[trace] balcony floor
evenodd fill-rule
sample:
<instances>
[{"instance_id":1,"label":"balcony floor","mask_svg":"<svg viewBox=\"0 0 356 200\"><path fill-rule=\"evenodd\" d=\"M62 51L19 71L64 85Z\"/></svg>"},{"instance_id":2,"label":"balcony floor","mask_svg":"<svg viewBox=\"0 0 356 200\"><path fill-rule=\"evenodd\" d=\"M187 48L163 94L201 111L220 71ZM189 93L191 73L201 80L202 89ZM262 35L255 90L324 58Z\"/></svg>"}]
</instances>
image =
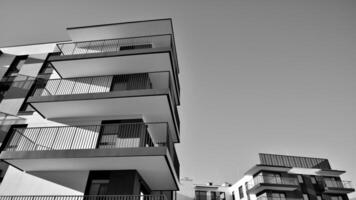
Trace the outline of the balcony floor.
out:
<instances>
[{"instance_id":1,"label":"balcony floor","mask_svg":"<svg viewBox=\"0 0 356 200\"><path fill-rule=\"evenodd\" d=\"M145 122L168 122L170 132L174 142L179 142L179 137L178 130L175 123L172 105L170 101L171 96L170 96L169 91L164 89L160 90L150 89L152 90L119 91L104 93L78 94L74 95L42 96L33 97L29 98L30 105L45 117L54 121L66 118L78 118L99 117L142 116Z\"/></svg>"},{"instance_id":2,"label":"balcony floor","mask_svg":"<svg viewBox=\"0 0 356 200\"><path fill-rule=\"evenodd\" d=\"M42 174L38 172L72 171L105 170L126 170L133 169L137 170L152 190L176 190L178 189L176 172L175 174L172 162L166 147L156 147L146 148L105 149L92 149L70 150L33 151L3 151L0 158L13 165L29 173L36 174ZM49 180L56 178L50 176L45 178Z\"/></svg>"},{"instance_id":3,"label":"balcony floor","mask_svg":"<svg viewBox=\"0 0 356 200\"><path fill-rule=\"evenodd\" d=\"M148 49L150 50L131 50L120 52L115 52L97 53L72 55L52 56L51 55L50 60L53 66L62 78L84 77L91 76L96 76L118 74L124 74L139 73L161 71L170 71L173 75L173 69L170 52L170 48L161 48L157 50Z\"/></svg>"}]
</instances>

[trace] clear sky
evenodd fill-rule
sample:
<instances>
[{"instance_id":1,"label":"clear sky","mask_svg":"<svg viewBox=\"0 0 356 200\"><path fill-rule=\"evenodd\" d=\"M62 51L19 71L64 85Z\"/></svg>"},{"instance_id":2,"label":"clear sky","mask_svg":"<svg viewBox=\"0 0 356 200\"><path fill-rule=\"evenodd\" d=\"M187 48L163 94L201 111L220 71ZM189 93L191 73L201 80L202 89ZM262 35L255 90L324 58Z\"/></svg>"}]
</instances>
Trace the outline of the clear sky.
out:
<instances>
[{"instance_id":1,"label":"clear sky","mask_svg":"<svg viewBox=\"0 0 356 200\"><path fill-rule=\"evenodd\" d=\"M86 1L81 0L65 1L32 1L22 0L0 1L0 46L64 40L69 39L65 31L65 27L160 18L173 18L174 28L181 73L181 106L179 110L181 118L181 144L177 145L181 166L181 175L192 178L196 182L212 181L219 183L225 181L234 182L240 178L244 172L258 162L258 152L296 155L329 158L333 168L348 171L342 178L356 182L356 15L356 1L352 0L216 0L182 0L172 1L168 0Z\"/></svg>"}]
</instances>

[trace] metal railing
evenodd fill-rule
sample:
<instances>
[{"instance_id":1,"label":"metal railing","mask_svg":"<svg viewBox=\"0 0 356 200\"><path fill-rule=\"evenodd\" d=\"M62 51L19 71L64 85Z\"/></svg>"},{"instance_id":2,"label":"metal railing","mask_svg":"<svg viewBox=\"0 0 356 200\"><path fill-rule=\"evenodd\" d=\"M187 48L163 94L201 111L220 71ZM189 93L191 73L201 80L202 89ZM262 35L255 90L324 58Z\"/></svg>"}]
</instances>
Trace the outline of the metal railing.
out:
<instances>
[{"instance_id":1,"label":"metal railing","mask_svg":"<svg viewBox=\"0 0 356 200\"><path fill-rule=\"evenodd\" d=\"M302 198L297 198L281 197L270 197L264 196L260 196L256 198L258 199L256 200L302 200Z\"/></svg>"},{"instance_id":2,"label":"metal railing","mask_svg":"<svg viewBox=\"0 0 356 200\"><path fill-rule=\"evenodd\" d=\"M255 176L247 185L248 189L250 189L262 183L272 184L287 185L293 185L297 186L299 184L297 179L295 178L290 177L286 177L263 175L257 175L259 176Z\"/></svg>"},{"instance_id":3,"label":"metal railing","mask_svg":"<svg viewBox=\"0 0 356 200\"><path fill-rule=\"evenodd\" d=\"M162 133L164 134L163 138L171 137L169 136L167 123L122 123L118 124L95 125L81 126L69 126L51 127L29 128L15 128L13 131L12 136L5 148L4 151L35 151L58 150L93 149L124 148L155 147L162 146L167 146L167 140L158 140L157 134Z\"/></svg>"},{"instance_id":4,"label":"metal railing","mask_svg":"<svg viewBox=\"0 0 356 200\"><path fill-rule=\"evenodd\" d=\"M136 90L149 89L156 89L169 88L170 77L168 71L163 72L155 72L132 74L113 75L105 76L80 77L76 78L60 79L52 79L40 81L36 84L36 88L34 92L33 96L44 96L67 95L79 94L100 93L104 93L118 91Z\"/></svg>"},{"instance_id":5,"label":"metal railing","mask_svg":"<svg viewBox=\"0 0 356 200\"><path fill-rule=\"evenodd\" d=\"M111 39L99 40L88 41L74 42L61 43L57 44L57 49L61 52L60 56L71 55L80 55L100 53L113 52L123 51L135 49L142 49L162 47L171 47L172 36L169 33L164 35L158 35L138 37L124 38Z\"/></svg>"},{"instance_id":6,"label":"metal railing","mask_svg":"<svg viewBox=\"0 0 356 200\"><path fill-rule=\"evenodd\" d=\"M344 181L328 180L324 180L324 186L328 188L341 188L352 189L353 187L352 182L350 181Z\"/></svg>"},{"instance_id":7,"label":"metal railing","mask_svg":"<svg viewBox=\"0 0 356 200\"><path fill-rule=\"evenodd\" d=\"M164 195L49 195L41 196L37 195L29 196L25 195L27 196L0 196L0 200L167 200L166 196Z\"/></svg>"},{"instance_id":8,"label":"metal railing","mask_svg":"<svg viewBox=\"0 0 356 200\"><path fill-rule=\"evenodd\" d=\"M173 87L170 72L166 71L160 72L154 72L131 74L127 74L104 76L80 77L76 78L60 79L38 80L36 83L35 89L32 96L44 96L67 95L83 94L98 93L105 93L117 91L142 90L149 89L169 89L172 95L174 115L176 119L177 123L178 129L180 128L180 121L177 108L177 102L178 95Z\"/></svg>"}]
</instances>

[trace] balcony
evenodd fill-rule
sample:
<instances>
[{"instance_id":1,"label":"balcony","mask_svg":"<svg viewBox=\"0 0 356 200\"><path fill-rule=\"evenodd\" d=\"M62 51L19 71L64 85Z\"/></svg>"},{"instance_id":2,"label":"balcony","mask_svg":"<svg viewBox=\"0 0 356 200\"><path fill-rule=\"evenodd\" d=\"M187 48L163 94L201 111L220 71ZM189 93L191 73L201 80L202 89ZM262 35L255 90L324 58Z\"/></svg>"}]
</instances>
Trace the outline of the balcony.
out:
<instances>
[{"instance_id":1,"label":"balcony","mask_svg":"<svg viewBox=\"0 0 356 200\"><path fill-rule=\"evenodd\" d=\"M0 200L167 200L167 197L163 195L79 195L81 196L75 195L77 196L71 195L60 195L50 196L44 195L38 196L32 195L34 196L0 196Z\"/></svg>"},{"instance_id":2,"label":"balcony","mask_svg":"<svg viewBox=\"0 0 356 200\"><path fill-rule=\"evenodd\" d=\"M121 123L119 124L76 126L44 127L36 128L19 128L15 129L7 141L3 151L0 155L0 159L4 160L12 165L29 173L39 171L77 171L100 170L125 170L132 169L137 170L152 190L158 190L163 189L167 190L178 189L177 185L179 166L175 164L177 161L173 143L169 133L167 123Z\"/></svg>"},{"instance_id":3,"label":"balcony","mask_svg":"<svg viewBox=\"0 0 356 200\"><path fill-rule=\"evenodd\" d=\"M269 176L259 175L255 177L254 178L254 179L249 182L247 186L249 193L254 194L260 193L261 192L265 190L287 191L293 191L297 189L299 184L296 178L285 177L273 176Z\"/></svg>"},{"instance_id":4,"label":"balcony","mask_svg":"<svg viewBox=\"0 0 356 200\"><path fill-rule=\"evenodd\" d=\"M159 71L167 71L171 72L173 82L179 94L180 88L178 78L178 65L173 38L172 34L166 34L164 35L147 36L128 38L111 39L61 43L57 44L58 53L52 55L47 59L53 66L62 78L82 77L117 74L122 74L139 73Z\"/></svg>"},{"instance_id":5,"label":"balcony","mask_svg":"<svg viewBox=\"0 0 356 200\"><path fill-rule=\"evenodd\" d=\"M297 198L281 197L270 197L264 196L260 196L256 198L258 199L256 200L303 200L303 198Z\"/></svg>"},{"instance_id":6,"label":"balcony","mask_svg":"<svg viewBox=\"0 0 356 200\"><path fill-rule=\"evenodd\" d=\"M350 193L355 191L354 187L352 185L351 181L344 181L328 180L324 180L324 193L327 194L345 194Z\"/></svg>"},{"instance_id":7,"label":"balcony","mask_svg":"<svg viewBox=\"0 0 356 200\"><path fill-rule=\"evenodd\" d=\"M48 118L54 121L66 118L74 118L111 117L116 118L122 116L138 116L143 117L145 122L156 122L167 121L169 125L170 133L172 133L173 141L178 143L179 139L179 130L180 122L177 107L177 96L172 86L169 72L153 72L148 73L120 75L87 77L66 79L51 79L43 82L39 81L36 85L33 95L28 100L31 106L40 113L43 117Z\"/></svg>"}]
</instances>

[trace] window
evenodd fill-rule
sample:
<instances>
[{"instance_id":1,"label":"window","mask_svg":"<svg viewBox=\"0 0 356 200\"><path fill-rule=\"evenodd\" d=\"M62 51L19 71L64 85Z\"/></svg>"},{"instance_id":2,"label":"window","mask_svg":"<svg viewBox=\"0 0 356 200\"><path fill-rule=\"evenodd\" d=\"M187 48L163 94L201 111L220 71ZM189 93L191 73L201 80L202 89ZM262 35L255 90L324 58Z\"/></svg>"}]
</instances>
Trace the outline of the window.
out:
<instances>
[{"instance_id":1,"label":"window","mask_svg":"<svg viewBox=\"0 0 356 200\"><path fill-rule=\"evenodd\" d=\"M250 200L250 196L248 192L248 182L245 182L245 188L247 199Z\"/></svg>"},{"instance_id":2,"label":"window","mask_svg":"<svg viewBox=\"0 0 356 200\"><path fill-rule=\"evenodd\" d=\"M312 184L316 184L317 182L316 183L316 179L313 175L311 178L311 180Z\"/></svg>"},{"instance_id":3,"label":"window","mask_svg":"<svg viewBox=\"0 0 356 200\"><path fill-rule=\"evenodd\" d=\"M309 200L309 198L308 194L303 194L303 200Z\"/></svg>"},{"instance_id":4,"label":"window","mask_svg":"<svg viewBox=\"0 0 356 200\"><path fill-rule=\"evenodd\" d=\"M303 177L301 175L297 175L298 181L299 183L303 183Z\"/></svg>"},{"instance_id":5,"label":"window","mask_svg":"<svg viewBox=\"0 0 356 200\"><path fill-rule=\"evenodd\" d=\"M209 192L211 193L211 200L218 200L217 196L218 198L217 193L218 192L213 191Z\"/></svg>"},{"instance_id":6,"label":"window","mask_svg":"<svg viewBox=\"0 0 356 200\"><path fill-rule=\"evenodd\" d=\"M264 180L261 182L268 183L277 184L281 184L282 182L280 174L272 173L264 173L263 177L260 177Z\"/></svg>"},{"instance_id":7,"label":"window","mask_svg":"<svg viewBox=\"0 0 356 200\"><path fill-rule=\"evenodd\" d=\"M317 195L317 200L322 200L321 196L319 195Z\"/></svg>"},{"instance_id":8,"label":"window","mask_svg":"<svg viewBox=\"0 0 356 200\"><path fill-rule=\"evenodd\" d=\"M6 73L5 76L16 76L19 71L20 71L26 60L28 56L16 56L14 60L11 64Z\"/></svg>"},{"instance_id":9,"label":"window","mask_svg":"<svg viewBox=\"0 0 356 200\"><path fill-rule=\"evenodd\" d=\"M221 200L225 200L225 192L220 192L219 195L219 199Z\"/></svg>"},{"instance_id":10,"label":"window","mask_svg":"<svg viewBox=\"0 0 356 200\"><path fill-rule=\"evenodd\" d=\"M329 199L334 200L343 200L342 196L331 196L331 198Z\"/></svg>"},{"instance_id":11,"label":"window","mask_svg":"<svg viewBox=\"0 0 356 200\"><path fill-rule=\"evenodd\" d=\"M138 45L132 45L124 46L120 46L120 51L125 50L141 49L143 49L152 48L152 44L142 44Z\"/></svg>"},{"instance_id":12,"label":"window","mask_svg":"<svg viewBox=\"0 0 356 200\"><path fill-rule=\"evenodd\" d=\"M241 200L244 196L243 189L243 188L241 185L238 189L239 191L239 196Z\"/></svg>"},{"instance_id":13,"label":"window","mask_svg":"<svg viewBox=\"0 0 356 200\"><path fill-rule=\"evenodd\" d=\"M90 186L89 195L106 195L107 193L109 182L109 180L105 179L93 179Z\"/></svg>"},{"instance_id":14,"label":"window","mask_svg":"<svg viewBox=\"0 0 356 200\"><path fill-rule=\"evenodd\" d=\"M235 193L236 192L232 191L232 200L235 200Z\"/></svg>"},{"instance_id":15,"label":"window","mask_svg":"<svg viewBox=\"0 0 356 200\"><path fill-rule=\"evenodd\" d=\"M198 200L207 200L207 192L205 191L195 191L195 199Z\"/></svg>"},{"instance_id":16,"label":"window","mask_svg":"<svg viewBox=\"0 0 356 200\"><path fill-rule=\"evenodd\" d=\"M284 193L272 193L272 198L276 200L286 200L286 197Z\"/></svg>"}]
</instances>

